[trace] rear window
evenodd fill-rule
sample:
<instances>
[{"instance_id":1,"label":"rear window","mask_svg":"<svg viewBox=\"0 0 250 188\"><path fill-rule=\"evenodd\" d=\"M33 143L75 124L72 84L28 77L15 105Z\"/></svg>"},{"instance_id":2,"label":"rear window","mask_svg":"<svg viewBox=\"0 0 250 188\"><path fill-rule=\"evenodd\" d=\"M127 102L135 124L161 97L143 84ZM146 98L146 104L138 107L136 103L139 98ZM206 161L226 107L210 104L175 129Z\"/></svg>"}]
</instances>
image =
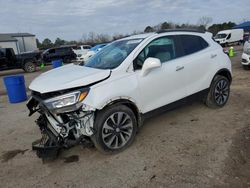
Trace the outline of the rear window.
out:
<instances>
[{"instance_id":1,"label":"rear window","mask_svg":"<svg viewBox=\"0 0 250 188\"><path fill-rule=\"evenodd\" d=\"M202 50L208 47L208 44L202 37L193 35L180 35L181 42L185 55L188 55Z\"/></svg>"}]
</instances>

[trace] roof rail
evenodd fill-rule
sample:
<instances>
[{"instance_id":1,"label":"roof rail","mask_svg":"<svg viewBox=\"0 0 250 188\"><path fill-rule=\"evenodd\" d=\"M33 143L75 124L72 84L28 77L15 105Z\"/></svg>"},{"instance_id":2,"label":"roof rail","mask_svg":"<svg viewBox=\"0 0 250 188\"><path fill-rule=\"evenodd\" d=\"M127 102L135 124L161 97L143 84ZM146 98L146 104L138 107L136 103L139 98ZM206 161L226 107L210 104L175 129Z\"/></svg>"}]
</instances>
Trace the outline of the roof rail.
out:
<instances>
[{"instance_id":1,"label":"roof rail","mask_svg":"<svg viewBox=\"0 0 250 188\"><path fill-rule=\"evenodd\" d=\"M205 30L199 29L187 29L183 28L185 29L166 29L157 31L156 33L161 34L159 33L172 32L192 32L201 33L205 33Z\"/></svg>"}]
</instances>

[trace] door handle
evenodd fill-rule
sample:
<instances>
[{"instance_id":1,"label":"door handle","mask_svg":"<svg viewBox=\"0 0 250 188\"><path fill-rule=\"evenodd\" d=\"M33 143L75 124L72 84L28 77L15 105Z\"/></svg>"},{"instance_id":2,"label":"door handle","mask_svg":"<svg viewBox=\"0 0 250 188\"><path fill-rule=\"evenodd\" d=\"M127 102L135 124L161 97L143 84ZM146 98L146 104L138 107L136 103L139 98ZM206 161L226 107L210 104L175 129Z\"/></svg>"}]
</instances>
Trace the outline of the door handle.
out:
<instances>
[{"instance_id":1,"label":"door handle","mask_svg":"<svg viewBox=\"0 0 250 188\"><path fill-rule=\"evenodd\" d=\"M217 55L218 54L211 54L211 58L215 58Z\"/></svg>"},{"instance_id":2,"label":"door handle","mask_svg":"<svg viewBox=\"0 0 250 188\"><path fill-rule=\"evenodd\" d=\"M176 69L176 71L180 71L180 70L184 69L184 66L177 66Z\"/></svg>"}]
</instances>

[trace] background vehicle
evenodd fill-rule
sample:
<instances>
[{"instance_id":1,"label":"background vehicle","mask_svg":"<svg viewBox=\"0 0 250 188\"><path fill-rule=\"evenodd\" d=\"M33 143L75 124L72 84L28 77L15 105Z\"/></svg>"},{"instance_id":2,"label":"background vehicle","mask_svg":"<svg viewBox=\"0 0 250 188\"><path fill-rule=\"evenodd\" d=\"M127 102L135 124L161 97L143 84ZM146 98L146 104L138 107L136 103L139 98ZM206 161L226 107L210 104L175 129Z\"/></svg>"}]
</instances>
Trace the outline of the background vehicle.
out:
<instances>
[{"instance_id":1,"label":"background vehicle","mask_svg":"<svg viewBox=\"0 0 250 188\"><path fill-rule=\"evenodd\" d=\"M101 50L101 49L107 45L108 44L99 44L93 47L85 54L84 54L78 58L78 61L85 62L91 57Z\"/></svg>"},{"instance_id":2,"label":"background vehicle","mask_svg":"<svg viewBox=\"0 0 250 188\"><path fill-rule=\"evenodd\" d=\"M233 29L229 30L225 30L218 32L214 38L214 40L223 46L226 46L230 44L231 43L236 43L234 42L240 43L244 42L243 41L244 30L242 29Z\"/></svg>"},{"instance_id":3,"label":"background vehicle","mask_svg":"<svg viewBox=\"0 0 250 188\"><path fill-rule=\"evenodd\" d=\"M71 61L76 59L76 54L73 52L72 47L68 46L69 47L64 47L52 48L45 50L42 54L42 61L46 63L51 63L51 61L59 59L62 59L64 63L70 63Z\"/></svg>"},{"instance_id":4,"label":"background vehicle","mask_svg":"<svg viewBox=\"0 0 250 188\"><path fill-rule=\"evenodd\" d=\"M27 105L30 111L30 115L37 111L41 114L37 122L44 136L43 145L32 146L37 151L39 156L44 157L52 148L56 152L61 148L67 148L83 142L91 140L99 151L106 153L114 153L122 151L132 143L138 129L142 124L143 120L157 113L169 110L189 101L201 99L208 106L214 108L223 107L227 102L230 94L231 74L231 61L223 51L220 45L212 40L212 34L196 31L169 30L161 32L137 35L118 40L108 45L87 61L83 66L71 64L42 74L33 81L29 87L32 92L32 97Z\"/></svg>"},{"instance_id":5,"label":"background vehicle","mask_svg":"<svg viewBox=\"0 0 250 188\"><path fill-rule=\"evenodd\" d=\"M92 47L93 46L87 45L81 45L79 46L73 47L73 49L74 53L78 56L76 57L80 57L88 52Z\"/></svg>"},{"instance_id":6,"label":"background vehicle","mask_svg":"<svg viewBox=\"0 0 250 188\"><path fill-rule=\"evenodd\" d=\"M249 32L244 32L243 41L244 44L247 40L248 41L250 34L249 36Z\"/></svg>"},{"instance_id":7,"label":"background vehicle","mask_svg":"<svg viewBox=\"0 0 250 188\"><path fill-rule=\"evenodd\" d=\"M33 72L36 70L36 66L40 63L41 52L38 51L21 53L22 54L15 55L14 50L11 48L0 48L0 70L4 70L22 68L24 71L29 72Z\"/></svg>"},{"instance_id":8,"label":"background vehicle","mask_svg":"<svg viewBox=\"0 0 250 188\"><path fill-rule=\"evenodd\" d=\"M248 39L244 44L242 57L242 61L241 62L244 69L249 70L250 70L250 35Z\"/></svg>"}]
</instances>

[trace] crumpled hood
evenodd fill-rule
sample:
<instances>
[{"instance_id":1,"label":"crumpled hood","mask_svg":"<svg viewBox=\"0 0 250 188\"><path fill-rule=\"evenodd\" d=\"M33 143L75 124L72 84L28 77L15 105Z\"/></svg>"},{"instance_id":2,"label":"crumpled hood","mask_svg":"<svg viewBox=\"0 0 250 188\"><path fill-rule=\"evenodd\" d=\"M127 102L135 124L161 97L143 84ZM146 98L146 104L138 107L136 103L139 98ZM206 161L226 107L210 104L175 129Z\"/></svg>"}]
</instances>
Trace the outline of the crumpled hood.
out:
<instances>
[{"instance_id":1,"label":"crumpled hood","mask_svg":"<svg viewBox=\"0 0 250 188\"><path fill-rule=\"evenodd\" d=\"M56 91L67 89L84 86L97 82L106 78L110 75L111 71L109 70L104 70L91 68L72 64L68 64L70 65L63 66L49 71L42 74L36 78L32 81L29 87L30 90L36 91L42 93L44 93Z\"/></svg>"}]
</instances>

